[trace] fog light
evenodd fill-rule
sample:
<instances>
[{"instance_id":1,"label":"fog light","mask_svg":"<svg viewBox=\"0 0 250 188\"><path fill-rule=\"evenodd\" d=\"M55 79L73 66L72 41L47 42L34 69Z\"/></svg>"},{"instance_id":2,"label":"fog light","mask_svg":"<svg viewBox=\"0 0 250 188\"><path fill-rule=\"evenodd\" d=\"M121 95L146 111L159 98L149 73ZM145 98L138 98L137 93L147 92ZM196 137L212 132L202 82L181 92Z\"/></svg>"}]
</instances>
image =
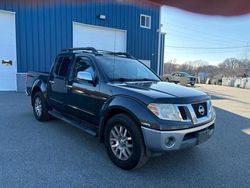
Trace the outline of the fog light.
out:
<instances>
[{"instance_id":1,"label":"fog light","mask_svg":"<svg viewBox=\"0 0 250 188\"><path fill-rule=\"evenodd\" d=\"M172 148L175 144L175 138L173 137L167 137L165 140L165 144L167 148Z\"/></svg>"}]
</instances>

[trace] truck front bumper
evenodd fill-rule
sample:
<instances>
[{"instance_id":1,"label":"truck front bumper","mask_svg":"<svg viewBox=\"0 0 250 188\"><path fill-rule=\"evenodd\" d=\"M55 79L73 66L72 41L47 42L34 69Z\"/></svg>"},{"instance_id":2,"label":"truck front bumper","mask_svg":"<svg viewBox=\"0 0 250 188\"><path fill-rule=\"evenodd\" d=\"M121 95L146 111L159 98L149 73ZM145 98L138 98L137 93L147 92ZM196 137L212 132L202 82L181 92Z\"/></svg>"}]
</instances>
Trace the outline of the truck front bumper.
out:
<instances>
[{"instance_id":1,"label":"truck front bumper","mask_svg":"<svg viewBox=\"0 0 250 188\"><path fill-rule=\"evenodd\" d=\"M214 128L215 120L200 126L188 129L179 130L173 131L161 131L150 129L151 128L142 127L142 130L145 144L148 149L152 152L162 152L166 151L177 150L194 146L204 142L210 138L214 132Z\"/></svg>"}]
</instances>

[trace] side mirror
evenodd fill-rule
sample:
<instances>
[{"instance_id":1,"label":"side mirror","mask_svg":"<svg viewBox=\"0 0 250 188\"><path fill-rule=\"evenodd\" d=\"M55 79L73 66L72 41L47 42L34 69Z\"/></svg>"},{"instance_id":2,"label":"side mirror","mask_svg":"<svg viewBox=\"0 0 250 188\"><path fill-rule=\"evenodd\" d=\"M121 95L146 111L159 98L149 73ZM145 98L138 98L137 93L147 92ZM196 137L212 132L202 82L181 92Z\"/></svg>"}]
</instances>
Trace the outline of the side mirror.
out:
<instances>
[{"instance_id":1,"label":"side mirror","mask_svg":"<svg viewBox=\"0 0 250 188\"><path fill-rule=\"evenodd\" d=\"M86 81L93 82L94 80L92 74L88 72L84 71L81 71L77 73L77 79Z\"/></svg>"}]
</instances>

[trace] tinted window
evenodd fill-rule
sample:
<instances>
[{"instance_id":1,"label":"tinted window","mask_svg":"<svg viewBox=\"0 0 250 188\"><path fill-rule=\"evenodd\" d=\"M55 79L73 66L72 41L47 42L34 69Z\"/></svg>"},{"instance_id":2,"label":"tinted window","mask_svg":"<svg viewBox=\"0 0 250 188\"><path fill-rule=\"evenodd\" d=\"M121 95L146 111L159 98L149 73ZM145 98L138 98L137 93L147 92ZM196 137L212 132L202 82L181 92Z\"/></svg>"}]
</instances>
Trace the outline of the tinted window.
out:
<instances>
[{"instance_id":1,"label":"tinted window","mask_svg":"<svg viewBox=\"0 0 250 188\"><path fill-rule=\"evenodd\" d=\"M159 78L148 68L137 60L119 57L99 57L99 61L102 68L110 80L122 79L133 80L144 80L146 79L151 80L155 80L159 81Z\"/></svg>"},{"instance_id":2,"label":"tinted window","mask_svg":"<svg viewBox=\"0 0 250 188\"><path fill-rule=\"evenodd\" d=\"M78 72L83 71L85 71L91 73L91 74L94 78L94 68L91 63L88 59L82 57L78 57L76 61L76 63L74 67L74 71L73 78L76 78L78 73Z\"/></svg>"},{"instance_id":3,"label":"tinted window","mask_svg":"<svg viewBox=\"0 0 250 188\"><path fill-rule=\"evenodd\" d=\"M70 68L71 58L69 57L60 57L58 60L57 67L56 65L55 71L55 75L62 77L66 77L68 72L69 66Z\"/></svg>"},{"instance_id":4,"label":"tinted window","mask_svg":"<svg viewBox=\"0 0 250 188\"><path fill-rule=\"evenodd\" d=\"M54 75L58 75L59 73L60 68L63 58L64 57L59 57L61 58L58 58L56 62L57 62L54 73L56 74Z\"/></svg>"},{"instance_id":5,"label":"tinted window","mask_svg":"<svg viewBox=\"0 0 250 188\"><path fill-rule=\"evenodd\" d=\"M68 72L68 71L71 61L70 57L64 57L60 67L59 74L58 75L62 77L66 77Z\"/></svg>"},{"instance_id":6,"label":"tinted window","mask_svg":"<svg viewBox=\"0 0 250 188\"><path fill-rule=\"evenodd\" d=\"M189 74L185 73L181 73L181 76L185 77L183 76L189 76Z\"/></svg>"}]
</instances>

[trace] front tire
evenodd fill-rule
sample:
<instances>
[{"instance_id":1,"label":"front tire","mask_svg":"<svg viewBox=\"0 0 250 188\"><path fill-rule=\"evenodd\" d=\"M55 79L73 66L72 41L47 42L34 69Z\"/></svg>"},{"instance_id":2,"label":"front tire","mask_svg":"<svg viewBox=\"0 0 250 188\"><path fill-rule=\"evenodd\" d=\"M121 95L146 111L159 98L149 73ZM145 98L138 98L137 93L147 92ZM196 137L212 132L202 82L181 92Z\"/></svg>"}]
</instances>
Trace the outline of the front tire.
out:
<instances>
[{"instance_id":1,"label":"front tire","mask_svg":"<svg viewBox=\"0 0 250 188\"><path fill-rule=\"evenodd\" d=\"M119 167L125 170L130 170L134 168L137 168L143 165L147 161L147 157L142 135L138 127L134 121L130 117L125 114L119 114L114 116L107 122L106 127L104 138L105 144L106 149L109 156L113 163Z\"/></svg>"},{"instance_id":2,"label":"front tire","mask_svg":"<svg viewBox=\"0 0 250 188\"><path fill-rule=\"evenodd\" d=\"M37 92L33 97L33 111L35 118L39 121L46 121L50 120L50 116L48 112L49 111L49 107L41 92Z\"/></svg>"}]
</instances>

